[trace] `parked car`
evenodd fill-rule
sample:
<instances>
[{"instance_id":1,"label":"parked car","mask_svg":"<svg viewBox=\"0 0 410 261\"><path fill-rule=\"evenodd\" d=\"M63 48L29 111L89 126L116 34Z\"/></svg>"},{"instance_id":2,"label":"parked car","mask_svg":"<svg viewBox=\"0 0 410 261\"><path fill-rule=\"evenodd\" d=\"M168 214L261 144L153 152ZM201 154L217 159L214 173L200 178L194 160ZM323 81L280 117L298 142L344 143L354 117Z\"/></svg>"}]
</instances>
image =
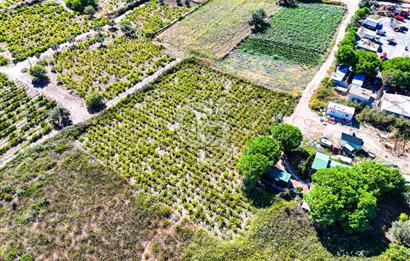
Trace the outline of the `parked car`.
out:
<instances>
[{"instance_id":1,"label":"parked car","mask_svg":"<svg viewBox=\"0 0 410 261\"><path fill-rule=\"evenodd\" d=\"M328 148L332 148L333 144L334 143L326 138L323 138L320 140L320 144L324 147Z\"/></svg>"},{"instance_id":2,"label":"parked car","mask_svg":"<svg viewBox=\"0 0 410 261\"><path fill-rule=\"evenodd\" d=\"M376 30L377 35L384 36L386 35L386 31L382 30Z\"/></svg>"},{"instance_id":3,"label":"parked car","mask_svg":"<svg viewBox=\"0 0 410 261\"><path fill-rule=\"evenodd\" d=\"M399 21L404 21L405 17L401 16L402 15L398 15L394 17L396 18L395 19Z\"/></svg>"},{"instance_id":4,"label":"parked car","mask_svg":"<svg viewBox=\"0 0 410 261\"><path fill-rule=\"evenodd\" d=\"M387 40L390 45L397 45L397 41L393 38L388 38Z\"/></svg>"},{"instance_id":5,"label":"parked car","mask_svg":"<svg viewBox=\"0 0 410 261\"><path fill-rule=\"evenodd\" d=\"M387 59L387 54L388 53L384 52L380 55L380 59L384 60L383 61Z\"/></svg>"}]
</instances>

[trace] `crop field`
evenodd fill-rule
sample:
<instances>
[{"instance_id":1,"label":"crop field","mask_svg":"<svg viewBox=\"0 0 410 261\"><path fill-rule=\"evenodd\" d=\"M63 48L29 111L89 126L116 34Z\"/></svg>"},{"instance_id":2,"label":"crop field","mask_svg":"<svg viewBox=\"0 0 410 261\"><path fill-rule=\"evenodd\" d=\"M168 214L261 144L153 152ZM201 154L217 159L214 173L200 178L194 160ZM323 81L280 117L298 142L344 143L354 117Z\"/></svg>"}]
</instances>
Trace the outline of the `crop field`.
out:
<instances>
[{"instance_id":1,"label":"crop field","mask_svg":"<svg viewBox=\"0 0 410 261\"><path fill-rule=\"evenodd\" d=\"M255 0L251 1L245 0L230 0L218 1L212 0L203 6L183 20L158 36L158 40L168 44L174 49L182 51L189 51L213 59L220 59L224 57L242 41L250 32L248 21L251 16L252 12L260 8L264 8L270 16L277 10L276 1L268 0Z\"/></svg>"},{"instance_id":2,"label":"crop field","mask_svg":"<svg viewBox=\"0 0 410 261\"><path fill-rule=\"evenodd\" d=\"M226 72L237 75L239 77L244 78L259 85L263 86L272 90L277 90L292 93L296 96L300 95L303 90L315 75L316 69L279 59L266 55L256 55L236 49L224 59L216 63L217 68Z\"/></svg>"},{"instance_id":3,"label":"crop field","mask_svg":"<svg viewBox=\"0 0 410 261\"><path fill-rule=\"evenodd\" d=\"M57 74L57 80L67 88L75 90L79 96L83 97L92 92L99 92L106 98L111 99L117 95L141 81L144 78L153 74L175 59L165 52L165 48L160 45L152 43L149 37L153 33L170 23L181 16L190 9L184 8L174 7L167 4L161 5L155 1L151 1L129 12L121 22L135 28L135 37L130 38L111 33L102 33L96 37L79 44L74 48L68 49L57 55L53 58L54 69Z\"/></svg>"},{"instance_id":4,"label":"crop field","mask_svg":"<svg viewBox=\"0 0 410 261\"><path fill-rule=\"evenodd\" d=\"M241 44L239 48L244 51L256 54L262 54L279 57L305 65L315 66L320 64L328 50L338 26L345 12L345 8L340 6L315 3L311 4L298 4L297 7L287 8L281 8L271 19L270 26L265 32L256 34L250 36Z\"/></svg>"},{"instance_id":5,"label":"crop field","mask_svg":"<svg viewBox=\"0 0 410 261\"><path fill-rule=\"evenodd\" d=\"M14 59L18 61L22 61L29 57L43 52L51 47L62 43L80 34L88 31L95 26L105 24L105 19L99 18L93 20L86 16L78 16L73 12L68 12L60 5L53 2L44 2L44 3L28 6L21 7L9 12L0 13L0 42L5 43L7 48L11 53Z\"/></svg>"},{"instance_id":6,"label":"crop field","mask_svg":"<svg viewBox=\"0 0 410 261\"><path fill-rule=\"evenodd\" d=\"M20 144L24 144L31 143L36 141L53 130L53 127L47 122L49 111L56 106L54 102L48 100L42 96L40 96L33 98L27 95L24 88L16 85L3 74L0 74L0 157L10 149Z\"/></svg>"},{"instance_id":7,"label":"crop field","mask_svg":"<svg viewBox=\"0 0 410 261\"><path fill-rule=\"evenodd\" d=\"M223 237L230 237L236 232L244 228L245 222L254 209L249 199L244 196L239 175L234 171L237 155L248 140L258 134L263 133L274 123L276 114L289 114L295 106L291 96L255 87L239 80L215 72L195 63L185 62L176 71L165 76L147 91L138 93L127 99L114 109L107 111L80 139L83 148L94 155L104 163L128 178L141 191L159 195L167 205L172 206L180 213Z\"/></svg>"},{"instance_id":8,"label":"crop field","mask_svg":"<svg viewBox=\"0 0 410 261\"><path fill-rule=\"evenodd\" d=\"M119 9L125 8L131 4L132 4L138 1L139 0L96 0L97 4L100 10L103 14L111 13Z\"/></svg>"},{"instance_id":9,"label":"crop field","mask_svg":"<svg viewBox=\"0 0 410 261\"><path fill-rule=\"evenodd\" d=\"M159 4L157 0L151 0L143 5L132 10L121 20L121 24L129 24L136 30L138 35L150 37L156 32L162 28L166 26L187 13L191 10L190 8L173 6L169 4Z\"/></svg>"},{"instance_id":10,"label":"crop field","mask_svg":"<svg viewBox=\"0 0 410 261\"><path fill-rule=\"evenodd\" d=\"M78 45L75 49L69 49L55 56L54 61L56 65L54 68L58 74L57 80L67 88L76 90L77 94L83 97L92 92L99 92L106 98L111 99L120 93L139 82L145 77L153 74L158 70L174 59L164 52L164 48L160 45L155 45L145 38L132 39L122 36L117 38L111 43L103 47L100 42L96 42L96 38L93 38L86 42Z\"/></svg>"},{"instance_id":11,"label":"crop field","mask_svg":"<svg viewBox=\"0 0 410 261\"><path fill-rule=\"evenodd\" d=\"M12 6L21 2L26 2L23 0L1 0L0 3L0 10L8 7Z\"/></svg>"}]
</instances>

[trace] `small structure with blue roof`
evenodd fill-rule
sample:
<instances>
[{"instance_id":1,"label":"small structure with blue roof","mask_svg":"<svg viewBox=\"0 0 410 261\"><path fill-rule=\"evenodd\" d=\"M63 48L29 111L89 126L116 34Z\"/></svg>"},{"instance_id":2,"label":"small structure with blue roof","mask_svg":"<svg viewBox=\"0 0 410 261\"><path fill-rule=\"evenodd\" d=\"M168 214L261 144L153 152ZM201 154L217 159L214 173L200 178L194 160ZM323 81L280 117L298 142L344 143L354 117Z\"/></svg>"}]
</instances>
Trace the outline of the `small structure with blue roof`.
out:
<instances>
[{"instance_id":1,"label":"small structure with blue roof","mask_svg":"<svg viewBox=\"0 0 410 261\"><path fill-rule=\"evenodd\" d=\"M349 66L338 66L337 70L333 73L332 77L332 81L335 85L341 87L346 88L348 87L347 80L349 78L350 72Z\"/></svg>"},{"instance_id":2,"label":"small structure with blue roof","mask_svg":"<svg viewBox=\"0 0 410 261\"><path fill-rule=\"evenodd\" d=\"M319 152L317 152L315 156L314 160L311 167L311 174L316 171L322 169L331 168L340 166L341 167L350 167L346 165L330 159L330 156Z\"/></svg>"},{"instance_id":3,"label":"small structure with blue roof","mask_svg":"<svg viewBox=\"0 0 410 261\"><path fill-rule=\"evenodd\" d=\"M273 179L276 184L283 187L287 187L289 183L291 178L291 174L276 167L273 167L269 172L267 175L270 179Z\"/></svg>"},{"instance_id":4,"label":"small structure with blue roof","mask_svg":"<svg viewBox=\"0 0 410 261\"><path fill-rule=\"evenodd\" d=\"M356 151L361 151L363 148L364 143L363 139L356 137L354 133L353 134L349 134L344 132L342 132L341 139L341 144L343 147L342 149L344 153L348 156L352 156L352 154Z\"/></svg>"}]
</instances>

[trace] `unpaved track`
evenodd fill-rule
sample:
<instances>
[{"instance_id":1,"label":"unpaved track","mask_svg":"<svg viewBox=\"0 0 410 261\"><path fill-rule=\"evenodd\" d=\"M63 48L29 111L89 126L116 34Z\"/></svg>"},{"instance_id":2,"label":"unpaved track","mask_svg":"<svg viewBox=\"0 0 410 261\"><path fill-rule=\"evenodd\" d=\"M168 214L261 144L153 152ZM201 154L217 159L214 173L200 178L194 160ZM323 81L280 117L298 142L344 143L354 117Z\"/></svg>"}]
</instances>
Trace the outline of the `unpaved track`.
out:
<instances>
[{"instance_id":1,"label":"unpaved track","mask_svg":"<svg viewBox=\"0 0 410 261\"><path fill-rule=\"evenodd\" d=\"M365 149L369 150L375 153L379 159L388 162L398 165L403 173L403 174L410 175L410 156L400 157L396 155L384 147L378 136L376 131L370 128L355 129L349 126L329 125L322 125L318 114L309 108L309 102L312 95L316 89L320 87L320 82L327 76L328 76L335 61L335 54L338 48L338 43L344 38L346 29L350 22L351 18L358 9L359 8L357 0L342 0L347 7L348 12L345 17L340 26L337 34L335 44L330 52L328 57L312 80L305 89L299 103L290 117L285 118L285 122L298 126L306 138L311 139L316 139L320 137L325 136L335 141L339 140L342 132L353 132L365 140Z\"/></svg>"}]
</instances>

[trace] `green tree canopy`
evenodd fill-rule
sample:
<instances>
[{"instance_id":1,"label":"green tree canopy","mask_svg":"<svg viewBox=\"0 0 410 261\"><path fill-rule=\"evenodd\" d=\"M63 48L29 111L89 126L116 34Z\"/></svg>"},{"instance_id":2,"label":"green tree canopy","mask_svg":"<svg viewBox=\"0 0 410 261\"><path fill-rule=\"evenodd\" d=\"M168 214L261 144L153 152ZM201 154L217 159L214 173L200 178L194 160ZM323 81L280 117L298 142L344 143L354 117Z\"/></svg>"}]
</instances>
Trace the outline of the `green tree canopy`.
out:
<instances>
[{"instance_id":1,"label":"green tree canopy","mask_svg":"<svg viewBox=\"0 0 410 261\"><path fill-rule=\"evenodd\" d=\"M279 142L268 136L261 136L255 138L251 140L248 143L245 149L245 155L260 154L265 156L269 159L268 160L272 162L272 165L275 165L279 160L281 153L281 147Z\"/></svg>"},{"instance_id":2,"label":"green tree canopy","mask_svg":"<svg viewBox=\"0 0 410 261\"><path fill-rule=\"evenodd\" d=\"M400 193L404 190L405 186L405 181L403 177L400 173L399 169L395 168L391 168L377 162L373 161L369 162L365 162L358 165L355 168L357 171L363 174L363 177L368 187L368 190L374 193L376 197L379 197L386 194L395 194Z\"/></svg>"},{"instance_id":3,"label":"green tree canopy","mask_svg":"<svg viewBox=\"0 0 410 261\"><path fill-rule=\"evenodd\" d=\"M356 54L353 46L349 44L345 44L347 45L341 45L338 50L336 54L336 58L338 63L342 65L348 65L348 66L352 65L356 63Z\"/></svg>"},{"instance_id":4,"label":"green tree canopy","mask_svg":"<svg viewBox=\"0 0 410 261\"><path fill-rule=\"evenodd\" d=\"M47 77L47 72L46 67L40 64L37 64L29 68L29 73L34 79L35 80L39 80L46 79Z\"/></svg>"},{"instance_id":5,"label":"green tree canopy","mask_svg":"<svg viewBox=\"0 0 410 261\"><path fill-rule=\"evenodd\" d=\"M339 225L343 227L346 232L362 232L368 229L370 219L374 217L378 198L385 195L403 192L404 188L404 180L397 169L387 167L376 162L364 162L352 168L340 167L319 170L311 176L315 186L305 197L306 201L311 207L310 214L313 220L321 224L330 225Z\"/></svg>"},{"instance_id":6,"label":"green tree canopy","mask_svg":"<svg viewBox=\"0 0 410 261\"><path fill-rule=\"evenodd\" d=\"M66 5L71 9L78 12L83 12L86 6L91 6L95 8L97 5L95 0L66 0Z\"/></svg>"},{"instance_id":7,"label":"green tree canopy","mask_svg":"<svg viewBox=\"0 0 410 261\"><path fill-rule=\"evenodd\" d=\"M361 73L366 74L366 75L371 77L375 76L382 63L381 59L375 53L368 51L360 49L355 52L355 54L357 58L357 62L355 65L354 69L355 73Z\"/></svg>"},{"instance_id":8,"label":"green tree canopy","mask_svg":"<svg viewBox=\"0 0 410 261\"><path fill-rule=\"evenodd\" d=\"M104 100L101 94L97 93L92 93L86 97L86 104L89 110L93 111L97 111L103 108L104 106Z\"/></svg>"},{"instance_id":9,"label":"green tree canopy","mask_svg":"<svg viewBox=\"0 0 410 261\"><path fill-rule=\"evenodd\" d=\"M360 173L353 169L348 168L336 167L337 168L323 169L318 171L312 175L312 179L315 185L311 191L305 196L306 202L311 206L310 214L313 220L318 223L328 225L340 224L346 232L362 232L368 229L370 219L374 217L376 208L376 198L372 193L367 191L363 188L363 184L360 180Z\"/></svg>"},{"instance_id":10,"label":"green tree canopy","mask_svg":"<svg viewBox=\"0 0 410 261\"><path fill-rule=\"evenodd\" d=\"M410 57L398 57L400 58L395 58L387 60L382 64L382 72L383 78L388 79L387 84L398 86L401 86L406 88L410 88Z\"/></svg>"},{"instance_id":11,"label":"green tree canopy","mask_svg":"<svg viewBox=\"0 0 410 261\"><path fill-rule=\"evenodd\" d=\"M249 186L253 186L260 178L262 176L268 173L268 172L273 165L272 161L271 161L264 155L260 154L256 154L246 155L246 154L241 156L237 165L238 170L241 175L245 176L245 185Z\"/></svg>"},{"instance_id":12,"label":"green tree canopy","mask_svg":"<svg viewBox=\"0 0 410 261\"><path fill-rule=\"evenodd\" d=\"M289 124L280 124L272 127L271 131L273 139L275 139L279 141L283 150L286 152L288 152L295 149L299 147L303 140L303 136L299 128Z\"/></svg>"},{"instance_id":13,"label":"green tree canopy","mask_svg":"<svg viewBox=\"0 0 410 261\"><path fill-rule=\"evenodd\" d=\"M266 11L263 9L257 9L257 10L253 12L250 20L249 21L249 25L253 26L253 31L254 33L263 32L269 25L265 20L267 17Z\"/></svg>"}]
</instances>

